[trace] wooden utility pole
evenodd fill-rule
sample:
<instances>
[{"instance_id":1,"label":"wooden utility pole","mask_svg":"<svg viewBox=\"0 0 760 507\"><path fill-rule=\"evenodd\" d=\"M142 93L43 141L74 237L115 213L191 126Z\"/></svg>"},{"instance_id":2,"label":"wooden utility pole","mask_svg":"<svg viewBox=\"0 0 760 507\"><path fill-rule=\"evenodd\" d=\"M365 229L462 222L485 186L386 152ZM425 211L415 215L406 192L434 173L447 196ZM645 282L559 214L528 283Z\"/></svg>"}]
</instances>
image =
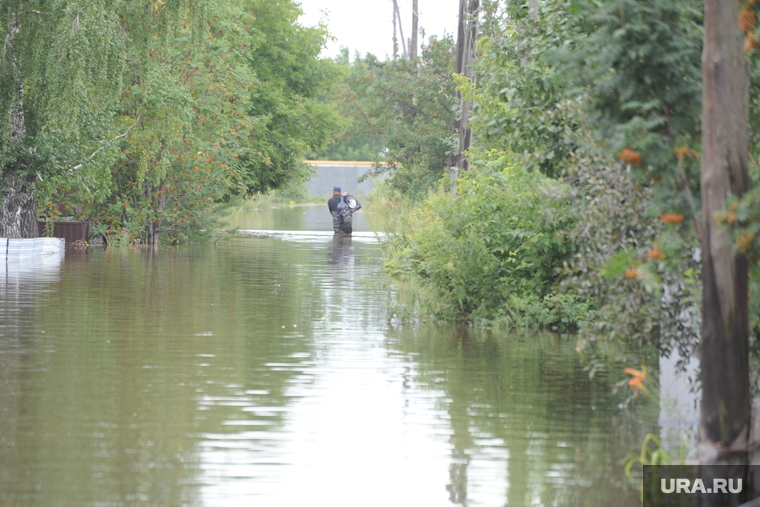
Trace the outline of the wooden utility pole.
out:
<instances>
[{"instance_id":1,"label":"wooden utility pole","mask_svg":"<svg viewBox=\"0 0 760 507\"><path fill-rule=\"evenodd\" d=\"M398 49L397 28L396 23L397 25L397 17L396 12L395 3L394 1L393 14L393 46L392 55L394 59L397 57Z\"/></svg>"},{"instance_id":2,"label":"wooden utility pole","mask_svg":"<svg viewBox=\"0 0 760 507\"><path fill-rule=\"evenodd\" d=\"M480 0L460 0L457 40L456 47L456 72L468 78L474 83L475 79L473 71L473 65L476 54L476 48L475 44L478 31L478 11L480 4ZM461 101L462 105L459 111L455 112L452 124L454 132L459 132L459 147L457 153L452 155L450 162L452 179L456 179L458 172L469 168L469 164L464 156L465 151L469 148L472 142L472 132L468 125L473 105L472 101L463 100L462 96L457 91L457 98Z\"/></svg>"},{"instance_id":3,"label":"wooden utility pole","mask_svg":"<svg viewBox=\"0 0 760 507\"><path fill-rule=\"evenodd\" d=\"M417 56L418 40L418 0L413 0L412 9L413 13L412 22L412 29L410 47L410 60L414 60Z\"/></svg>"},{"instance_id":4,"label":"wooden utility pole","mask_svg":"<svg viewBox=\"0 0 760 507\"><path fill-rule=\"evenodd\" d=\"M403 28L402 26L400 13L398 5L397 0L392 0L394 8L394 19L397 20L402 46L402 56L407 59L408 55L406 48L406 44L403 32Z\"/></svg>"},{"instance_id":5,"label":"wooden utility pole","mask_svg":"<svg viewBox=\"0 0 760 507\"><path fill-rule=\"evenodd\" d=\"M701 181L702 203L702 226L701 243L703 294L702 300L701 363L702 397L700 439L700 463L747 465L750 422L748 291L748 263L746 257L732 251L732 235L720 229L714 217L716 213L723 211L728 197L742 195L749 190L748 158L749 70L737 21L741 3L724 0L706 0L704 22L702 132Z\"/></svg>"}]
</instances>

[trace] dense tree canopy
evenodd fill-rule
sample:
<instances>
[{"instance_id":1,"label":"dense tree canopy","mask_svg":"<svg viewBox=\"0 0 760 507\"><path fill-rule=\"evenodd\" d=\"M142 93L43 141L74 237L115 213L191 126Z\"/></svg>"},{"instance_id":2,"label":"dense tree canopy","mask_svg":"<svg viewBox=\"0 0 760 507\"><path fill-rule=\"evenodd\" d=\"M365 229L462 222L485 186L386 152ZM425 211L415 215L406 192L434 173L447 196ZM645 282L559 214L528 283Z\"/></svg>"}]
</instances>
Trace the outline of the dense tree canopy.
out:
<instances>
[{"instance_id":1,"label":"dense tree canopy","mask_svg":"<svg viewBox=\"0 0 760 507\"><path fill-rule=\"evenodd\" d=\"M50 2L6 2L1 13L6 46L1 75L3 95L0 99L6 118L18 119L2 123L2 168L7 192L27 195L26 207L36 219L34 198L39 192L46 216L53 218L60 212L58 203L80 208L80 216L93 222L97 231L154 243L161 234L175 240L207 225L217 204L233 197L268 191L308 174L302 159L307 151L321 148L341 123L335 111L319 97L328 93L338 73L330 61L318 58L327 35L324 27L309 28L298 25L299 6L291 0L268 2L260 0L175 2L62 1Z\"/></svg>"},{"instance_id":2,"label":"dense tree canopy","mask_svg":"<svg viewBox=\"0 0 760 507\"><path fill-rule=\"evenodd\" d=\"M12 2L3 2L0 8L0 34L5 42L0 63L0 106L3 120L0 124L0 167L2 182L0 221L0 235L29 237L36 235L36 216L35 183L72 170L87 159L96 164L99 145L109 132L112 107L120 86L126 40L112 2L91 1L71 2ZM87 168L83 172L83 178L94 178Z\"/></svg>"},{"instance_id":3,"label":"dense tree canopy","mask_svg":"<svg viewBox=\"0 0 760 507\"><path fill-rule=\"evenodd\" d=\"M340 141L323 155L346 153L369 153L373 161L379 162L373 170L377 173L388 173L391 187L410 196L421 198L447 173L450 155L455 141L451 131L452 116L456 105L455 86L451 78L455 61L453 40L449 37L440 38L431 37L415 60L395 59L380 61L374 55L358 56L349 65L347 51L337 59L346 69L346 75L337 89L334 98L339 111L351 122Z\"/></svg>"},{"instance_id":4,"label":"dense tree canopy","mask_svg":"<svg viewBox=\"0 0 760 507\"><path fill-rule=\"evenodd\" d=\"M550 259L554 292L583 297L590 307L588 329L625 342L654 344L666 351L676 347L688 356L699 335L701 298L699 240L703 227L700 175L704 4L701 0L613 0L543 0L539 2L490 1L481 4L475 83L460 76L454 78L464 96L474 98L473 145L467 155L475 172L514 173L514 163L525 171L539 171L553 180L553 184L534 180L535 189L565 200L564 209L573 215L573 226L556 231L573 254L565 258ZM752 308L759 308L757 281L758 192L751 190L743 198L733 195L714 219L734 237L732 248L750 259ZM752 2L736 6L736 28L747 32L744 48L753 74L758 73L756 7ZM750 141L756 154L758 128L755 115L750 115ZM432 217L446 198L439 196L422 207ZM439 260L445 267L450 259L433 259L444 252L430 250L418 265ZM750 108L759 107L757 83L752 81ZM755 337L760 330L759 310L750 310ZM406 230L409 245L419 241L424 233ZM757 182L758 163L751 157L750 172ZM468 205L487 209L492 203L468 200ZM418 272L418 282L424 285L433 283L425 273ZM490 304L492 318L499 318L498 304ZM460 205L464 198L451 195L452 206ZM546 199L546 210L558 201ZM403 254L393 268L405 262Z\"/></svg>"}]
</instances>

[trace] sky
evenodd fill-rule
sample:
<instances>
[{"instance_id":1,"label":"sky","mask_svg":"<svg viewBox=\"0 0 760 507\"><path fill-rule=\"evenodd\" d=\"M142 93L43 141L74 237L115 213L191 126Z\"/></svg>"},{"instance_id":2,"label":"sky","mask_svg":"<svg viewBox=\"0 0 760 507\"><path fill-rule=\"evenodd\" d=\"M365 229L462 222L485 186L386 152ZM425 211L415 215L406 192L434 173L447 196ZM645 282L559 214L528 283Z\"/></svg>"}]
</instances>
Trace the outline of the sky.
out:
<instances>
[{"instance_id":1,"label":"sky","mask_svg":"<svg viewBox=\"0 0 760 507\"><path fill-rule=\"evenodd\" d=\"M352 58L357 51L362 55L369 52L382 59L392 53L393 20L393 4L391 0L298 0L305 14L300 19L301 25L314 26L322 19L326 21L330 31L337 40L328 42L322 57L335 57L339 52L340 47L348 47ZM456 34L456 29L459 0L418 0L419 18L419 26L425 30L425 40L430 35ZM404 35L407 40L411 35L412 11L412 0L398 0ZM399 53L402 48L399 41Z\"/></svg>"}]
</instances>

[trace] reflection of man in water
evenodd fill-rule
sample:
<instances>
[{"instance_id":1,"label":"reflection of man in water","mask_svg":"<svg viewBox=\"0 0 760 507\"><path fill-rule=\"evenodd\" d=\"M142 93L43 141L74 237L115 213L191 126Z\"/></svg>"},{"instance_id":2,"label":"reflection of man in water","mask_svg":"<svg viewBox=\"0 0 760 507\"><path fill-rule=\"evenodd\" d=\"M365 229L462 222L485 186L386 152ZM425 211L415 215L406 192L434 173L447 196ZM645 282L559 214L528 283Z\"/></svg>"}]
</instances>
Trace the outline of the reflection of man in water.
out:
<instances>
[{"instance_id":1,"label":"reflection of man in water","mask_svg":"<svg viewBox=\"0 0 760 507\"><path fill-rule=\"evenodd\" d=\"M346 192L341 193L341 188L336 185L333 189L333 195L328 201L328 208L333 218L333 227L335 233L351 235L352 231L352 213L361 209L361 205L353 196L349 196ZM353 207L349 206L349 202L355 203Z\"/></svg>"},{"instance_id":2,"label":"reflection of man in water","mask_svg":"<svg viewBox=\"0 0 760 507\"><path fill-rule=\"evenodd\" d=\"M352 239L350 235L339 234L335 234L330 247L328 264L335 266L346 265L351 263L353 259L352 256Z\"/></svg>"}]
</instances>

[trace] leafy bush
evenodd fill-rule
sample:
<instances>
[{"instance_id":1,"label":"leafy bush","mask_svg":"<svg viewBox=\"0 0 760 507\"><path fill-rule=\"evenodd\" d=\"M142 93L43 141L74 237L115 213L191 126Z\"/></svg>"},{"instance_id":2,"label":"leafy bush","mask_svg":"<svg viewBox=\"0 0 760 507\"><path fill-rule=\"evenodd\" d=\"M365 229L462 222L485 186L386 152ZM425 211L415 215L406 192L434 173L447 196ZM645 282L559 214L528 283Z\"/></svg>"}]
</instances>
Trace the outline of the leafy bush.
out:
<instances>
[{"instance_id":1,"label":"leafy bush","mask_svg":"<svg viewBox=\"0 0 760 507\"><path fill-rule=\"evenodd\" d=\"M543 325L567 328L574 327L580 319L566 317L575 312L567 307L579 301L571 298L565 299L552 295L557 270L570 255L572 249L560 233L572 227L573 219L553 182L538 174L523 171L502 154L493 152L483 154L483 162L474 170L464 173L457 183L459 192L455 195L442 188L403 220L402 232L395 240L386 269L397 277L412 279L426 291L421 295L428 308L439 318L456 320L472 318L489 320L512 315L500 321L513 325L526 320L515 316L538 315L535 304L544 304L546 313L537 320ZM520 307L516 310L511 307L519 302Z\"/></svg>"},{"instance_id":2,"label":"leafy bush","mask_svg":"<svg viewBox=\"0 0 760 507\"><path fill-rule=\"evenodd\" d=\"M546 329L553 331L576 331L585 324L593 313L591 306L585 298L572 294L561 294L551 293L542 297L536 294L512 295L501 310L499 315L490 322L496 325L513 328Z\"/></svg>"},{"instance_id":3,"label":"leafy bush","mask_svg":"<svg viewBox=\"0 0 760 507\"><path fill-rule=\"evenodd\" d=\"M650 2L635 0L580 2L542 1L537 19L532 19L522 3L497 2L504 10L485 20L477 85L459 84L474 95L476 115L473 125L479 145L514 151L521 165L561 180L576 223L563 234L575 248L557 280L564 294L574 294L593 303L595 310L586 327L592 336L616 342L657 343L663 350L674 346L684 351L698 332L699 266L694 257L697 242L694 228L699 212L698 146L700 94L701 8L698 0ZM660 218L660 213L680 218L681 224L668 224Z\"/></svg>"}]
</instances>

